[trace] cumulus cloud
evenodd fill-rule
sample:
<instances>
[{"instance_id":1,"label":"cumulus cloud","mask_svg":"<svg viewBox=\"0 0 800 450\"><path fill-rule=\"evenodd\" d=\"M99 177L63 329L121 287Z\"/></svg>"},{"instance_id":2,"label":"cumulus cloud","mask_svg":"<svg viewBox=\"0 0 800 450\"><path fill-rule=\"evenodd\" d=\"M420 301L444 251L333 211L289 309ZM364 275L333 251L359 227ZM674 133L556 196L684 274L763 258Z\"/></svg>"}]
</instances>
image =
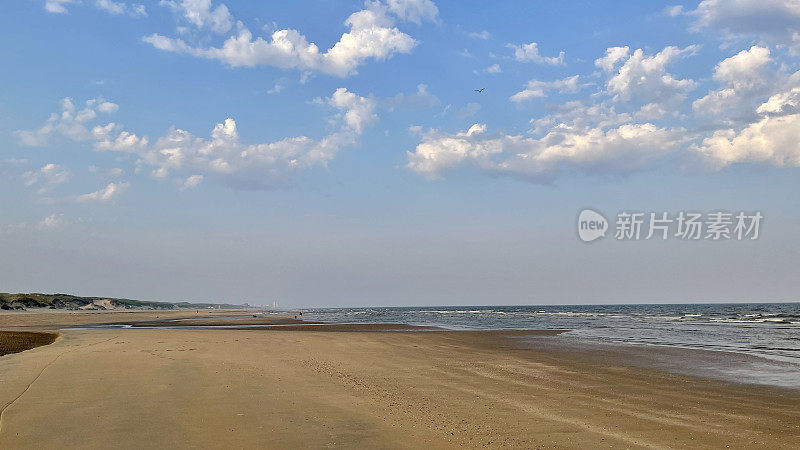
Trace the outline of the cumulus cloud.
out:
<instances>
[{"instance_id":1,"label":"cumulus cloud","mask_svg":"<svg viewBox=\"0 0 800 450\"><path fill-rule=\"evenodd\" d=\"M613 72L618 62L629 58L630 53L630 49L627 45L623 47L613 47L607 48L605 56L599 58L594 62L595 66L601 68L604 72L609 73Z\"/></svg>"},{"instance_id":2,"label":"cumulus cloud","mask_svg":"<svg viewBox=\"0 0 800 450\"><path fill-rule=\"evenodd\" d=\"M78 141L90 141L98 151L126 153L136 156L138 170L149 170L154 178L177 177L185 188L193 187L206 178L213 178L234 186L252 188L268 188L280 183L290 174L317 166L324 166L343 148L354 145L365 129L378 121L377 109L380 101L372 97L363 97L340 87L329 97L315 101L335 111L332 121L335 129L318 140L303 136L286 138L270 143L248 144L241 141L235 120L228 118L216 125L208 138L200 137L174 126L163 136L153 141L129 131L114 122L89 128L89 122L97 117L96 110L97 101L87 102L92 106L86 114L76 111L70 100L63 102L62 113L53 115L45 131L38 130L29 133L38 138L51 137L63 122L66 130L59 135ZM111 199L127 187L125 183L111 183L105 189L78 197L80 201L105 201ZM22 141L33 139L25 131L20 137ZM78 116L85 118L77 122ZM426 88L417 88L424 92Z\"/></svg>"},{"instance_id":3,"label":"cumulus cloud","mask_svg":"<svg viewBox=\"0 0 800 450\"><path fill-rule=\"evenodd\" d=\"M756 112L760 114L781 115L800 113L800 87L792 87L789 90L770 96L768 100L757 108Z\"/></svg>"},{"instance_id":4,"label":"cumulus cloud","mask_svg":"<svg viewBox=\"0 0 800 450\"><path fill-rule=\"evenodd\" d=\"M715 131L712 136L703 139L701 143L690 147L714 167L719 168L738 163L754 163L771 165L780 167L787 166L800 166L800 108L800 82L798 74L789 77L783 90L772 95L755 109L756 119L738 128L731 127Z\"/></svg>"},{"instance_id":5,"label":"cumulus cloud","mask_svg":"<svg viewBox=\"0 0 800 450\"><path fill-rule=\"evenodd\" d=\"M596 104L586 104L581 101L569 101L559 105L547 105L550 112L547 116L530 120L534 127L530 132L538 135L546 132L555 126L579 129L599 128L603 129L633 122L633 116L629 113L617 112L614 106L604 102Z\"/></svg>"},{"instance_id":6,"label":"cumulus cloud","mask_svg":"<svg viewBox=\"0 0 800 450\"><path fill-rule=\"evenodd\" d=\"M514 49L514 56L517 61L522 62L531 62L544 65L563 65L565 54L562 50L557 57L546 57L541 55L538 47L538 43L534 42L530 42L532 43L520 45L508 44L507 47Z\"/></svg>"},{"instance_id":7,"label":"cumulus cloud","mask_svg":"<svg viewBox=\"0 0 800 450\"><path fill-rule=\"evenodd\" d=\"M749 50L743 50L737 54L720 62L714 69L713 79L721 85L720 89L710 91L707 95L694 101L692 106L696 113L718 119L748 113L752 113L759 100L768 95L778 82L780 75L772 59L768 48L753 45Z\"/></svg>"},{"instance_id":8,"label":"cumulus cloud","mask_svg":"<svg viewBox=\"0 0 800 450\"><path fill-rule=\"evenodd\" d=\"M395 19L404 20L420 23L424 20L435 20L438 14L435 4L427 0L387 0L387 2L368 1L364 9L351 14L344 23L349 28L331 48L324 52L297 30L289 29L276 30L269 38L254 37L251 31L238 21L235 34L227 38L220 47L206 47L192 45L180 38L171 38L155 33L142 39L160 50L220 61L231 67L251 67L265 65L286 69L294 69L304 71L316 71L340 77L355 74L357 68L368 60L385 60L396 54L410 53L417 43L412 37L400 31L395 25ZM212 11L210 3L200 2L203 7L198 9L204 12ZM206 27L206 20L200 20L201 14L196 21Z\"/></svg>"},{"instance_id":9,"label":"cumulus cloud","mask_svg":"<svg viewBox=\"0 0 800 450\"><path fill-rule=\"evenodd\" d=\"M140 137L133 133L123 130L121 125L112 122L105 125L94 126L91 132L92 136L95 141L95 147L100 150L121 151L134 152L147 147L148 141L146 137Z\"/></svg>"},{"instance_id":10,"label":"cumulus cloud","mask_svg":"<svg viewBox=\"0 0 800 450\"><path fill-rule=\"evenodd\" d=\"M550 81L530 80L527 84L525 89L512 95L509 99L514 102L520 102L536 98L542 98L547 96L546 91L555 90L561 93L571 93L578 92L582 86L579 83L579 75L573 76L558 80Z\"/></svg>"},{"instance_id":11,"label":"cumulus cloud","mask_svg":"<svg viewBox=\"0 0 800 450\"><path fill-rule=\"evenodd\" d=\"M721 130L717 131L710 137L704 139L700 145L693 146L693 149L709 161L713 166L720 168L736 163L762 163L778 166L800 166L800 113L785 116L773 117L767 116L737 132L732 129Z\"/></svg>"},{"instance_id":12,"label":"cumulus cloud","mask_svg":"<svg viewBox=\"0 0 800 450\"><path fill-rule=\"evenodd\" d=\"M111 182L105 187L99 190L78 196L77 200L80 202L91 203L107 203L112 202L120 195L129 189L131 183L125 182L118 182L120 183Z\"/></svg>"},{"instance_id":13,"label":"cumulus cloud","mask_svg":"<svg viewBox=\"0 0 800 450\"><path fill-rule=\"evenodd\" d=\"M499 64L493 64L485 69L486 72L491 74L495 74L503 72Z\"/></svg>"},{"instance_id":14,"label":"cumulus cloud","mask_svg":"<svg viewBox=\"0 0 800 450\"><path fill-rule=\"evenodd\" d=\"M646 55L642 49L637 49L629 55L627 47L617 47L609 48L606 52L606 56L595 61L595 65L613 74L606 85L608 92L614 95L616 99L626 101L635 96L648 102L664 103L677 97L685 97L686 93L695 87L695 81L687 79L681 80L674 77L666 71L667 66L682 58L692 55L697 51L698 47L694 45L681 49L670 45L654 55ZM614 70L619 61L623 63L618 70Z\"/></svg>"},{"instance_id":15,"label":"cumulus cloud","mask_svg":"<svg viewBox=\"0 0 800 450\"><path fill-rule=\"evenodd\" d=\"M693 29L697 31L710 28L722 32L723 38L731 41L757 37L770 44L789 47L796 55L800 49L800 4L795 0L703 0L694 11L688 13L696 18Z\"/></svg>"},{"instance_id":16,"label":"cumulus cloud","mask_svg":"<svg viewBox=\"0 0 800 450\"><path fill-rule=\"evenodd\" d=\"M45 125L35 130L17 130L15 134L22 144L28 146L46 146L55 138L60 137L72 140L88 140L92 138L92 133L86 128L86 124L97 117L98 113L109 114L114 112L119 108L116 104L108 102L101 98L92 99L87 101L84 108L78 110L70 98L64 98L61 102L61 113L52 113Z\"/></svg>"},{"instance_id":17,"label":"cumulus cloud","mask_svg":"<svg viewBox=\"0 0 800 450\"><path fill-rule=\"evenodd\" d=\"M578 129L564 125L554 126L542 139L506 134L486 135L486 124L474 124L466 131L450 134L433 131L426 134L413 152L408 152L408 168L428 177L435 178L450 170L462 167L469 167L493 174L500 174L537 181L545 181L553 178L562 170L577 170L587 173L625 173L646 168L654 161L679 149L685 130L661 128L649 123L641 124L627 124L608 129L598 127Z\"/></svg>"},{"instance_id":18,"label":"cumulus cloud","mask_svg":"<svg viewBox=\"0 0 800 450\"><path fill-rule=\"evenodd\" d=\"M316 166L325 166L343 147L355 144L356 138L366 127L377 120L373 100L358 96L342 88L323 101L338 110L339 129L318 140L303 136L288 138L265 144L245 144L240 139L235 121L229 118L214 127L209 138L198 137L184 130L173 128L164 136L139 154L143 163L152 167L152 175L161 179L173 172L177 174L189 172L195 175L211 176L234 186L252 188L266 188L280 182L289 174Z\"/></svg>"},{"instance_id":19,"label":"cumulus cloud","mask_svg":"<svg viewBox=\"0 0 800 450\"><path fill-rule=\"evenodd\" d=\"M377 104L375 99L359 96L349 91L345 88L338 88L333 95L325 100L328 104L341 111L345 127L361 135L364 128L376 122L378 117L375 111Z\"/></svg>"},{"instance_id":20,"label":"cumulus cloud","mask_svg":"<svg viewBox=\"0 0 800 450\"><path fill-rule=\"evenodd\" d=\"M800 80L800 73L786 74L787 64L777 64L767 46L755 45L719 62L713 69L712 79L720 86L692 102L694 116L680 114L696 85L695 81L673 75L668 68L677 61L695 54L698 46L681 48L670 46L652 54L625 46L611 47L595 63L605 76L604 90L583 100L546 105L547 114L530 120L532 127L527 134L497 132L489 134L486 124L477 124L455 133L415 128L414 132L420 139L415 148L407 153L407 168L430 178L439 178L450 171L467 168L495 175L505 175L537 182L552 180L565 172L612 175L649 169L666 162L695 163L702 161L715 170L734 164L759 164L775 166L800 166ZM574 92L582 88L580 75L552 81L530 80L524 89L509 98L515 102L544 97L551 91ZM676 124L711 117L713 128L707 123L690 131ZM665 125L658 122L668 116L671 124Z\"/></svg>"}]
</instances>

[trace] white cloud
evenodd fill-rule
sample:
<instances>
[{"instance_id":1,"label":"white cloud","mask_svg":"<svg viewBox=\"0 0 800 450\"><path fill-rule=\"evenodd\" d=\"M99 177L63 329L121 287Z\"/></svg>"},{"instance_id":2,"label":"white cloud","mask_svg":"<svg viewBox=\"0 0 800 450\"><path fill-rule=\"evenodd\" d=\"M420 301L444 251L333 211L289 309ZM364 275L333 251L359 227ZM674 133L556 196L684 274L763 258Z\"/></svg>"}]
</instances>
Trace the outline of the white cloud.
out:
<instances>
[{"instance_id":1,"label":"white cloud","mask_svg":"<svg viewBox=\"0 0 800 450\"><path fill-rule=\"evenodd\" d=\"M117 112L119 108L117 104L105 101L103 101L97 105L97 110L102 113L109 114L111 114Z\"/></svg>"},{"instance_id":2,"label":"white cloud","mask_svg":"<svg viewBox=\"0 0 800 450\"><path fill-rule=\"evenodd\" d=\"M800 166L800 117L800 113L776 117L765 116L758 121L749 125L737 133L732 129L716 131L712 136L704 139L700 145L693 146L693 150L700 154L714 166L719 168L736 163L763 163L778 166Z\"/></svg>"},{"instance_id":3,"label":"white cloud","mask_svg":"<svg viewBox=\"0 0 800 450\"><path fill-rule=\"evenodd\" d=\"M537 64L552 65L563 65L565 55L562 50L557 57L547 57L540 55L537 42L530 42L532 43L520 45L508 44L507 47L514 49L514 56L517 61L522 62L532 62Z\"/></svg>"},{"instance_id":4,"label":"white cloud","mask_svg":"<svg viewBox=\"0 0 800 450\"><path fill-rule=\"evenodd\" d=\"M485 69L487 73L494 74L501 73L502 71L500 66L498 65L500 64L493 64Z\"/></svg>"},{"instance_id":5,"label":"white cloud","mask_svg":"<svg viewBox=\"0 0 800 450\"><path fill-rule=\"evenodd\" d=\"M713 77L722 87L717 90L712 90L705 96L694 101L692 106L696 113L716 118L721 118L753 111L757 103L771 91L778 84L779 74L771 58L769 48L754 46L748 50L744 50L716 65Z\"/></svg>"},{"instance_id":6,"label":"white cloud","mask_svg":"<svg viewBox=\"0 0 800 450\"><path fill-rule=\"evenodd\" d=\"M72 4L70 3L75 3L75 0L46 0L44 5L47 12L52 13L62 14L67 12L65 5Z\"/></svg>"},{"instance_id":7,"label":"white cloud","mask_svg":"<svg viewBox=\"0 0 800 450\"><path fill-rule=\"evenodd\" d=\"M80 202L85 202L106 203L114 201L117 197L129 189L131 183L125 182L115 183L111 181L106 187L94 192L81 195L76 199Z\"/></svg>"},{"instance_id":8,"label":"white cloud","mask_svg":"<svg viewBox=\"0 0 800 450\"><path fill-rule=\"evenodd\" d=\"M605 75L605 89L583 101L572 101L559 105L547 105L548 114L531 120L532 128L527 135L498 132L489 134L485 124L476 124L464 131L450 133L433 130L425 132L419 127L413 130L420 138L418 145L407 153L409 169L431 178L440 177L452 170L471 169L494 175L503 175L535 181L549 181L566 172L596 173L610 175L650 169L667 162L696 162L700 160L715 168L742 163L800 167L800 79L800 71L791 75L786 74L787 66L775 64L767 47L757 45L723 60L714 67L713 78L720 86L693 103L694 117L680 114L696 84L694 80L684 79L669 72L670 65L697 52L697 45L681 48L669 46L653 54L647 54L641 49L632 50L628 47L611 47L594 63ZM574 92L582 88L580 75L553 81L532 80L509 100L518 102L547 96L549 91ZM674 124L696 120L704 115L721 121L714 130L705 125L692 132ZM667 126L653 122L669 116L672 124ZM730 115L737 115L736 121L724 121Z\"/></svg>"},{"instance_id":9,"label":"white cloud","mask_svg":"<svg viewBox=\"0 0 800 450\"><path fill-rule=\"evenodd\" d=\"M217 34L223 34L228 32L233 26L234 20L226 5L222 4L212 7L211 0L184 0L180 1L162 0L159 4L169 7L180 14L181 17L199 29L208 29Z\"/></svg>"},{"instance_id":10,"label":"white cloud","mask_svg":"<svg viewBox=\"0 0 800 450\"><path fill-rule=\"evenodd\" d=\"M751 90L759 87L769 82L769 75L764 69L772 62L769 49L764 47L754 46L748 50L744 50L732 57L725 59L716 66L713 78L720 83L737 90Z\"/></svg>"},{"instance_id":11,"label":"white cloud","mask_svg":"<svg viewBox=\"0 0 800 450\"><path fill-rule=\"evenodd\" d=\"M548 131L556 125L573 129L605 128L613 127L632 122L633 118L630 113L618 113L613 106L605 102L587 105L580 101L570 101L560 105L549 105L551 113L545 117L531 120L534 127L531 132L538 135Z\"/></svg>"},{"instance_id":12,"label":"white cloud","mask_svg":"<svg viewBox=\"0 0 800 450\"><path fill-rule=\"evenodd\" d=\"M491 36L491 35L487 30L483 30L479 32L470 32L469 35L471 37L483 40L488 40Z\"/></svg>"},{"instance_id":13,"label":"white cloud","mask_svg":"<svg viewBox=\"0 0 800 450\"><path fill-rule=\"evenodd\" d=\"M136 152L147 147L148 142L147 138L138 136L122 129L120 125L112 122L102 126L95 126L92 130L92 134L95 141L95 147L100 150L104 150L130 152Z\"/></svg>"},{"instance_id":14,"label":"white cloud","mask_svg":"<svg viewBox=\"0 0 800 450\"><path fill-rule=\"evenodd\" d=\"M683 141L684 130L661 128L649 123L641 124L628 124L606 130L599 128L576 129L562 124L554 127L543 138L533 138L501 134L493 136L486 135L486 125L476 124L466 131L453 134L431 132L426 134L413 152L408 152L408 161L407 167L430 178L441 176L446 171L461 167L469 167L493 174L501 174L538 181L552 179L563 169L571 169L585 172L622 173L645 169L664 156L677 150Z\"/></svg>"},{"instance_id":15,"label":"white cloud","mask_svg":"<svg viewBox=\"0 0 800 450\"><path fill-rule=\"evenodd\" d=\"M28 146L46 146L56 137L62 137L71 140L87 140L92 139L92 133L86 128L85 124L97 117L97 113L110 114L118 109L117 105L106 101L101 98L92 99L87 101L83 109L78 110L70 98L64 98L61 102L61 113L52 113L45 125L35 130L16 130L15 134L22 144Z\"/></svg>"},{"instance_id":16,"label":"white cloud","mask_svg":"<svg viewBox=\"0 0 800 450\"><path fill-rule=\"evenodd\" d=\"M642 106L635 114L635 118L638 120L652 120L661 118L668 114L668 111L661 105L657 103L649 103Z\"/></svg>"},{"instance_id":17,"label":"white cloud","mask_svg":"<svg viewBox=\"0 0 800 450\"><path fill-rule=\"evenodd\" d=\"M604 72L609 73L613 72L616 65L619 61L627 59L630 53L630 49L627 45L623 47L613 47L607 48L605 56L595 60L594 65L604 70Z\"/></svg>"},{"instance_id":18,"label":"white cloud","mask_svg":"<svg viewBox=\"0 0 800 450\"><path fill-rule=\"evenodd\" d=\"M252 67L262 65L305 71L316 71L342 77L355 74L357 68L368 60L385 60L396 54L408 53L418 44L412 37L400 31L394 24L394 18L413 21L431 20L435 5L427 0L397 0L386 2L367 2L365 8L350 15L345 22L349 28L331 48L324 52L315 44L309 42L298 30L288 29L277 30L267 39L253 36L250 30L238 21L236 34L225 40L221 47L208 47L194 46L179 38L172 38L157 34L146 36L142 39L160 50L191 55L196 57L218 60L231 67Z\"/></svg>"},{"instance_id":19,"label":"white cloud","mask_svg":"<svg viewBox=\"0 0 800 450\"><path fill-rule=\"evenodd\" d=\"M665 7L663 11L667 15L671 17L676 17L681 15L684 14L684 7L681 5L675 5L673 6L669 6Z\"/></svg>"},{"instance_id":20,"label":"white cloud","mask_svg":"<svg viewBox=\"0 0 800 450\"><path fill-rule=\"evenodd\" d=\"M786 91L770 96L768 100L757 108L756 113L763 114L782 115L800 113L800 87L793 87Z\"/></svg>"},{"instance_id":21,"label":"white cloud","mask_svg":"<svg viewBox=\"0 0 800 450\"><path fill-rule=\"evenodd\" d=\"M565 78L560 80L548 81L530 80L527 84L525 89L511 96L509 99L514 102L520 102L534 98L541 98L546 97L546 91L552 90L556 90L561 93L572 93L576 92L582 87L579 83L579 75Z\"/></svg>"},{"instance_id":22,"label":"white cloud","mask_svg":"<svg viewBox=\"0 0 800 450\"><path fill-rule=\"evenodd\" d=\"M722 31L723 38L730 41L757 37L769 43L789 47L796 54L800 49L800 40L797 35L800 31L800 3L796 0L702 0L695 11L688 12L697 19L692 29L697 30L712 28Z\"/></svg>"},{"instance_id":23,"label":"white cloud","mask_svg":"<svg viewBox=\"0 0 800 450\"><path fill-rule=\"evenodd\" d=\"M356 133L350 128L362 126L364 119L356 114L349 117L349 124L344 124L342 129L320 139L316 140L303 136L283 139L275 142L262 144L242 144L234 119L228 119L214 127L210 139L198 137L184 130L173 128L164 137L160 138L145 152L140 155L143 163L154 168L152 173L155 178L165 178L171 173L192 173L215 177L235 186L255 188L270 187L280 182L290 173L316 166L324 166L344 146L354 144Z\"/></svg>"},{"instance_id":24,"label":"white cloud","mask_svg":"<svg viewBox=\"0 0 800 450\"><path fill-rule=\"evenodd\" d=\"M147 16L146 8L140 4L129 4L122 2L118 2L111 0L95 0L87 3L93 4L98 9L113 15L127 15L131 17L142 17ZM65 5L74 4L82 3L75 0L45 0L45 10L49 13L63 14L68 12Z\"/></svg>"},{"instance_id":25,"label":"white cloud","mask_svg":"<svg viewBox=\"0 0 800 450\"><path fill-rule=\"evenodd\" d=\"M595 65L603 69L610 77L607 82L607 92L612 95L616 101L628 101L635 97L647 103L654 103L664 105L670 105L666 108L674 111L677 107L677 103L685 99L687 93L695 88L695 81L688 79L677 79L666 71L666 67L679 59L692 55L697 51L698 46L692 45L682 49L672 46L666 47L655 55L646 55L642 49L637 49L631 54L628 47L614 47L607 49L605 56L595 61ZM617 68L621 61L622 65Z\"/></svg>"},{"instance_id":26,"label":"white cloud","mask_svg":"<svg viewBox=\"0 0 800 450\"><path fill-rule=\"evenodd\" d=\"M70 171L66 168L56 164L50 163L35 171L28 171L23 173L23 178L27 187L31 187L35 185L39 185L39 193L42 194L56 186L69 180L70 176Z\"/></svg>"},{"instance_id":27,"label":"white cloud","mask_svg":"<svg viewBox=\"0 0 800 450\"><path fill-rule=\"evenodd\" d=\"M789 78L783 90L774 94L754 109L757 118L737 129L732 127L716 131L711 136L706 138L698 145L693 145L691 149L699 154L714 167L719 168L738 163L756 163L777 166L800 166L800 108L800 91L798 73Z\"/></svg>"},{"instance_id":28,"label":"white cloud","mask_svg":"<svg viewBox=\"0 0 800 450\"><path fill-rule=\"evenodd\" d=\"M55 213L41 220L37 225L39 229L48 230L55 229L60 227L67 223L67 221L63 214L57 214Z\"/></svg>"},{"instance_id":29,"label":"white cloud","mask_svg":"<svg viewBox=\"0 0 800 450\"><path fill-rule=\"evenodd\" d=\"M434 2L430 0L385 0L389 11L400 19L415 23L419 25L424 21L437 22L439 13L438 9Z\"/></svg>"},{"instance_id":30,"label":"white cloud","mask_svg":"<svg viewBox=\"0 0 800 450\"><path fill-rule=\"evenodd\" d=\"M281 92L285 89L285 85L280 82L276 82L273 87L267 91L267 94L276 94Z\"/></svg>"},{"instance_id":31,"label":"white cloud","mask_svg":"<svg viewBox=\"0 0 800 450\"><path fill-rule=\"evenodd\" d=\"M182 190L188 189L192 189L198 186L203 180L203 175L196 174L190 176L185 179L182 185Z\"/></svg>"},{"instance_id":32,"label":"white cloud","mask_svg":"<svg viewBox=\"0 0 800 450\"><path fill-rule=\"evenodd\" d=\"M290 174L317 166L325 166L342 148L356 144L358 136L378 120L377 110L379 99L359 96L343 88L339 88L328 98L318 99L316 103L332 108L336 111L331 123L336 128L319 140L304 136L292 137L265 144L245 144L240 139L235 121L229 118L215 126L209 138L198 137L188 131L173 127L164 135L153 142L126 130L114 122L88 128L90 120L97 118L97 114L81 113L76 111L71 101L65 99L61 114L54 114L43 132L31 132L34 137L50 138L64 121L67 131L59 134L76 141L92 141L97 150L129 153L136 156L138 170L150 167L152 176L157 178L178 177L187 188L200 179L194 176L211 177L232 185L251 188L268 188L280 183ZM106 189L79 197L81 201L103 200L111 198L126 187L124 183L112 183ZM84 118L78 123L80 132L71 132L79 116ZM92 113L101 102L94 100L89 102ZM417 94L427 94L426 86L420 85ZM19 137L24 140L32 137L24 134Z\"/></svg>"},{"instance_id":33,"label":"white cloud","mask_svg":"<svg viewBox=\"0 0 800 450\"><path fill-rule=\"evenodd\" d=\"M341 111L343 116L345 127L353 131L358 134L362 133L365 127L375 123L378 119L378 115L374 113L377 103L375 99L359 96L349 91L345 88L338 88L329 99L325 99L328 104Z\"/></svg>"}]
</instances>

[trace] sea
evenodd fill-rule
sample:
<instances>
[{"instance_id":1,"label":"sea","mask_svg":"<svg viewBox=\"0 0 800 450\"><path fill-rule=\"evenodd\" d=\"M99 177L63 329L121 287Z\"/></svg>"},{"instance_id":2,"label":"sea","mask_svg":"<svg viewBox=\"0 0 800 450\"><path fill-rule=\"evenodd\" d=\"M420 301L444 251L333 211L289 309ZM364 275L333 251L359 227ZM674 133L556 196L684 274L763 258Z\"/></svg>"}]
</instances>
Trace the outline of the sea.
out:
<instances>
[{"instance_id":1,"label":"sea","mask_svg":"<svg viewBox=\"0 0 800 450\"><path fill-rule=\"evenodd\" d=\"M528 337L518 338L520 347L570 351L580 350L589 355L597 354L599 360L612 358L614 362L739 383L757 384L800 389L800 303L733 303L729 304L665 304L509 306L401 307L334 308L303 310L305 320L339 323L400 323L456 330L494 330L565 329L569 331L554 338Z\"/></svg>"}]
</instances>

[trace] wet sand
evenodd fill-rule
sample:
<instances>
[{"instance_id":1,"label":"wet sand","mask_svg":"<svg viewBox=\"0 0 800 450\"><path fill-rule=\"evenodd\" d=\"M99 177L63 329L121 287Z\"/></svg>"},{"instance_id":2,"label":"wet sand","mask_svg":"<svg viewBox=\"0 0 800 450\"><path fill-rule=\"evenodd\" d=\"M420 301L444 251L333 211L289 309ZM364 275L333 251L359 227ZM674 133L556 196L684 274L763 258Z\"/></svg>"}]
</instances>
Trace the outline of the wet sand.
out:
<instances>
[{"instance_id":1,"label":"wet sand","mask_svg":"<svg viewBox=\"0 0 800 450\"><path fill-rule=\"evenodd\" d=\"M704 448L794 448L800 437L800 392L726 383L595 361L575 353L520 348L517 337L536 332L347 331L320 333L317 325L304 329L113 329L65 330L54 344L0 357L0 440L0 448L153 448L176 447L225 448L366 447L389 448L517 447L648 448L681 447Z\"/></svg>"},{"instance_id":2,"label":"wet sand","mask_svg":"<svg viewBox=\"0 0 800 450\"><path fill-rule=\"evenodd\" d=\"M32 349L40 346L52 344L57 339L58 334L54 333L36 332L4 331L0 331L0 356L13 353L16 353Z\"/></svg>"},{"instance_id":3,"label":"wet sand","mask_svg":"<svg viewBox=\"0 0 800 450\"><path fill-rule=\"evenodd\" d=\"M245 310L183 310L107 310L36 310L21 312L0 312L0 329L58 329L62 327L109 323L110 324L129 324L142 321L188 318L238 316L250 314L252 312Z\"/></svg>"}]
</instances>

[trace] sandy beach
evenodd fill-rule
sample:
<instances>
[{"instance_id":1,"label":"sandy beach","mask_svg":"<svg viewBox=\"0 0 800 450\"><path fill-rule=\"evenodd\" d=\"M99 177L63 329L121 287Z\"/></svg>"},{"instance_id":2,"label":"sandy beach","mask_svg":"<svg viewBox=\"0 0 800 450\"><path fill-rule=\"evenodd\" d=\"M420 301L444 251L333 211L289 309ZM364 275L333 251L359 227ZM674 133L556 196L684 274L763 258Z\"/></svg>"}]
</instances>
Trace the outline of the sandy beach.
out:
<instances>
[{"instance_id":1,"label":"sandy beach","mask_svg":"<svg viewBox=\"0 0 800 450\"><path fill-rule=\"evenodd\" d=\"M507 447L528 448L654 448L677 447L708 448L793 448L800 438L800 392L775 388L731 384L621 365L603 364L580 354L518 347L510 335L550 335L554 332L463 332L340 326L320 333L324 326L292 326L254 329L108 329L62 330L55 343L0 357L0 448L155 448L174 447L225 448L287 448L358 447L399 448ZM3 326L50 329L72 318L76 324L87 323L87 316L56 313L0 315ZM125 313L121 321L163 319L165 312ZM96 323L115 322L114 312L89 316ZM185 312L167 315L174 319L191 316Z\"/></svg>"}]
</instances>

